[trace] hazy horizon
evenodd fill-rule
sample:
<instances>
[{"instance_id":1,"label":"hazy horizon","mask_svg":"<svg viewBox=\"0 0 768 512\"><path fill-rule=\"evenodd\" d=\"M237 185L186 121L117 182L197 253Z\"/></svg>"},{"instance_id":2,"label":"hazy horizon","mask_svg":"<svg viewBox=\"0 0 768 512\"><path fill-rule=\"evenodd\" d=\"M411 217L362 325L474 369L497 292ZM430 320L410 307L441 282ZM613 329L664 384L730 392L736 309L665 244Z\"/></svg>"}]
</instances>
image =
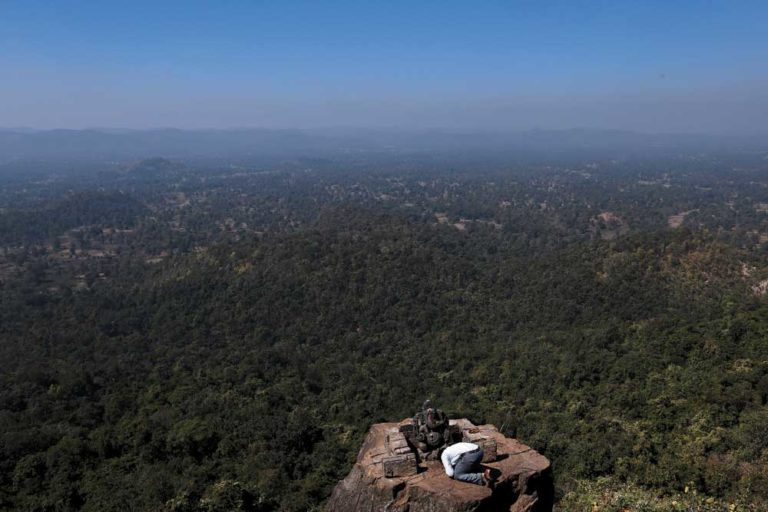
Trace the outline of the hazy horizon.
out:
<instances>
[{"instance_id":1,"label":"hazy horizon","mask_svg":"<svg viewBox=\"0 0 768 512\"><path fill-rule=\"evenodd\" d=\"M256 3L246 2L148 2L114 3L72 2L64 6L38 2L7 2L0 5L0 58L5 77L0 82L0 126L36 129L235 129L239 128L304 129L359 127L376 129L488 131L562 130L578 128L624 130L645 133L681 133L735 135L765 134L768 106L768 33L764 28L768 5L760 2L659 2L627 3L523 2L477 5L458 2L413 5L409 3L326 5L307 2Z\"/></svg>"},{"instance_id":2,"label":"hazy horizon","mask_svg":"<svg viewBox=\"0 0 768 512\"><path fill-rule=\"evenodd\" d=\"M580 132L629 134L643 136L694 136L717 138L744 138L768 136L768 126L751 131L725 132L682 130L654 130L576 125L555 128L539 126L513 127L478 125L449 126L443 125L431 125L417 126L348 124L346 125L315 125L309 126L287 125L196 126L190 127L157 125L143 127L137 126L56 126L46 127L24 126L0 126L0 132L24 134L36 134L50 132L95 132L107 134L138 133L173 131L193 133L218 132L242 132L253 131L276 132L293 132L343 134L358 131L373 133L411 133L457 135L477 135L486 134L514 136L540 132L545 133L557 133Z\"/></svg>"}]
</instances>

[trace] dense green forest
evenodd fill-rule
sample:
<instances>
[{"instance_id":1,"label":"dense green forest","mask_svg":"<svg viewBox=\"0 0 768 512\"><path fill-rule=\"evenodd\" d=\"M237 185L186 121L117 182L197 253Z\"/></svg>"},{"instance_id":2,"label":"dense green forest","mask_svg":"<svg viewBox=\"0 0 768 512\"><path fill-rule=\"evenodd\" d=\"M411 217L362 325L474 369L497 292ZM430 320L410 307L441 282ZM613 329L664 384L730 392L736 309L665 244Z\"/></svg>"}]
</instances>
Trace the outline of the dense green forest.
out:
<instances>
[{"instance_id":1,"label":"dense green forest","mask_svg":"<svg viewBox=\"0 0 768 512\"><path fill-rule=\"evenodd\" d=\"M319 509L337 481L347 474L369 424L408 417L429 397L452 415L493 423L552 460L561 509L572 510L764 510L768 503L768 165L763 154L654 160L455 166L437 162L337 160L293 161L271 166L190 166L159 160L80 173L9 180L0 197L0 509L31 510L303 511Z\"/></svg>"}]
</instances>

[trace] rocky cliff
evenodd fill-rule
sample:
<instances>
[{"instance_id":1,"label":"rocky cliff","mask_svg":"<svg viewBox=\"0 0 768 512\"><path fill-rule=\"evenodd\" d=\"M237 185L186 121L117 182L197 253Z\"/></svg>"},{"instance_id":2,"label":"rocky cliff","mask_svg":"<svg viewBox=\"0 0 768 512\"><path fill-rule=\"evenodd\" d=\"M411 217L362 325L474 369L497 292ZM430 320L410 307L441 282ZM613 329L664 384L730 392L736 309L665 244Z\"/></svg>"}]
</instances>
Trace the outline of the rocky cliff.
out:
<instances>
[{"instance_id":1,"label":"rocky cliff","mask_svg":"<svg viewBox=\"0 0 768 512\"><path fill-rule=\"evenodd\" d=\"M486 455L482 464L493 469L498 478L494 489L450 479L445 473L439 460L423 461L418 459L401 434L402 429L410 420L399 423L380 423L372 426L358 455L357 460L349 475L336 486L326 506L326 512L350 512L354 511L377 512L547 512L552 510L553 488L549 461L531 448L513 439L505 437L492 425L475 425L465 419L449 421L463 434L463 439L483 446Z\"/></svg>"}]
</instances>

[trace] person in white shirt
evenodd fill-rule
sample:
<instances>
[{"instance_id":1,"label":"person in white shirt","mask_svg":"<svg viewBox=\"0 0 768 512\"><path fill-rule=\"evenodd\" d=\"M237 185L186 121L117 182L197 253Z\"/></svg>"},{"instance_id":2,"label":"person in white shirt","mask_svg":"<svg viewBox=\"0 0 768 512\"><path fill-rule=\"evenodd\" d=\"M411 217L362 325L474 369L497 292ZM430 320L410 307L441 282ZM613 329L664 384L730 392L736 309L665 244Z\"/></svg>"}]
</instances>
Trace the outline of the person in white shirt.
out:
<instances>
[{"instance_id":1,"label":"person in white shirt","mask_svg":"<svg viewBox=\"0 0 768 512\"><path fill-rule=\"evenodd\" d=\"M480 464L484 454L482 449L477 445L473 443L459 442L448 447L442 452L441 459L447 475L451 478L480 485L490 485L491 481L491 476L490 469L483 470Z\"/></svg>"}]
</instances>

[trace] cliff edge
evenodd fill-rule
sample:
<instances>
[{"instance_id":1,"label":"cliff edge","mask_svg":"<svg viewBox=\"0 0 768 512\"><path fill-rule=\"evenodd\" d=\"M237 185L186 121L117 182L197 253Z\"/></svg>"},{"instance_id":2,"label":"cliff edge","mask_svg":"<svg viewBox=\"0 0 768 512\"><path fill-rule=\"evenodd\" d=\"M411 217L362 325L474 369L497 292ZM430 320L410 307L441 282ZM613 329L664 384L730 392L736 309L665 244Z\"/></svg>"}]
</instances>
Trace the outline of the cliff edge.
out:
<instances>
[{"instance_id":1,"label":"cliff edge","mask_svg":"<svg viewBox=\"0 0 768 512\"><path fill-rule=\"evenodd\" d=\"M371 427L350 473L335 488L326 506L326 512L522 512L548 512L552 510L553 488L550 464L548 459L515 439L505 437L492 425L475 425L466 419L450 420L451 427L461 434L463 440L473 442L482 446L486 455L483 461L483 466L492 468L497 477L497 483L493 489L452 479L447 476L439 460L420 460L415 449L407 444L402 432L407 429L411 421L375 424Z\"/></svg>"}]
</instances>

